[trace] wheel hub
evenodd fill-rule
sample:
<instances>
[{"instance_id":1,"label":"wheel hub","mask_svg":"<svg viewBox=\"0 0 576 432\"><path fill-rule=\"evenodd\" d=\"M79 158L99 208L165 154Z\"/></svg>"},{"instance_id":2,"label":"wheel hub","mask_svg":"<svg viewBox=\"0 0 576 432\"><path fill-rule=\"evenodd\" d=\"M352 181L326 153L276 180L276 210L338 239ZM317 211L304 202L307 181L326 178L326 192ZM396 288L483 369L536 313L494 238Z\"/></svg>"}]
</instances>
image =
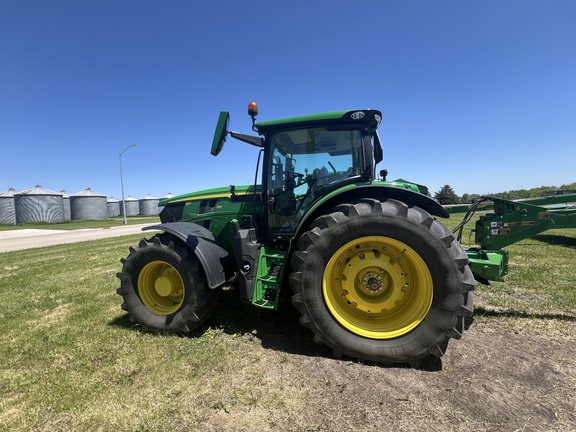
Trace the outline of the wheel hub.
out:
<instances>
[{"instance_id":1,"label":"wheel hub","mask_svg":"<svg viewBox=\"0 0 576 432\"><path fill-rule=\"evenodd\" d=\"M162 297L167 297L174 294L179 288L180 280L178 275L174 274L174 272L167 271L154 282L154 286L156 293Z\"/></svg>"},{"instance_id":2,"label":"wheel hub","mask_svg":"<svg viewBox=\"0 0 576 432\"><path fill-rule=\"evenodd\" d=\"M347 302L355 308L368 314L380 313L394 309L406 294L406 289L402 289L407 285L407 273L395 258L391 256L389 251L385 252L377 249L373 249L358 253L350 249L342 273L342 277L338 277L334 280L342 289ZM363 247L370 247L369 243Z\"/></svg>"},{"instance_id":3,"label":"wheel hub","mask_svg":"<svg viewBox=\"0 0 576 432\"><path fill-rule=\"evenodd\" d=\"M138 293L145 306L151 311L159 315L168 315L177 311L183 303L185 290L183 281L178 271L171 265L163 261L152 261L143 267L138 278Z\"/></svg>"},{"instance_id":4,"label":"wheel hub","mask_svg":"<svg viewBox=\"0 0 576 432\"><path fill-rule=\"evenodd\" d=\"M384 289L384 283L380 274L374 274L369 272L362 277L362 285L367 294L376 294L380 292Z\"/></svg>"},{"instance_id":5,"label":"wheel hub","mask_svg":"<svg viewBox=\"0 0 576 432\"><path fill-rule=\"evenodd\" d=\"M344 245L334 254L326 266L323 283L324 298L332 314L347 329L363 336L380 339L393 338L410 331L423 320L431 304L433 292L430 273L426 265L416 252L403 243L387 237L375 236L361 238Z\"/></svg>"}]
</instances>

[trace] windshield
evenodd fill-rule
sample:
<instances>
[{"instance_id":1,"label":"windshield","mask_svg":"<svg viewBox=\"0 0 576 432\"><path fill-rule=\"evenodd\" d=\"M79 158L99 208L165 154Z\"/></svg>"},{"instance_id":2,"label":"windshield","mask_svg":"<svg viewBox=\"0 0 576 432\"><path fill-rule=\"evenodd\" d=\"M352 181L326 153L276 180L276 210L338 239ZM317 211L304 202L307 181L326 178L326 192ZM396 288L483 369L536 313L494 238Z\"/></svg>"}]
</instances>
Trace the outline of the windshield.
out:
<instances>
[{"instance_id":1,"label":"windshield","mask_svg":"<svg viewBox=\"0 0 576 432\"><path fill-rule=\"evenodd\" d=\"M277 132L270 135L270 156L267 175L267 191L271 203L268 210L270 232L274 234L288 234L293 233L301 217L316 199L330 186L361 174L363 165L362 132L358 130L328 130L324 128L309 128Z\"/></svg>"}]
</instances>

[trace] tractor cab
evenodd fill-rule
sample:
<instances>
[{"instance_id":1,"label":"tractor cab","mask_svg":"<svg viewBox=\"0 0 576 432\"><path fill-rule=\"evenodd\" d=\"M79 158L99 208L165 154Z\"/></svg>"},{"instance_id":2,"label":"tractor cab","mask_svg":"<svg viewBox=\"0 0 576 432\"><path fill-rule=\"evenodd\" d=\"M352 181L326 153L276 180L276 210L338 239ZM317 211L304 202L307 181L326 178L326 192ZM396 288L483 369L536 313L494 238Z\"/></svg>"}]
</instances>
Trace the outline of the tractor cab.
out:
<instances>
[{"instance_id":1,"label":"tractor cab","mask_svg":"<svg viewBox=\"0 0 576 432\"><path fill-rule=\"evenodd\" d=\"M318 199L343 186L375 180L375 166L382 158L382 149L376 130L381 120L381 113L376 110L341 111L255 123L258 110L256 103L250 103L249 113L253 121L253 130L261 136L250 136L228 130L228 112L221 112L212 146L212 154L217 155L222 149L228 135L263 149L264 163L262 186L263 202L265 209L264 236L276 239L291 238L303 217Z\"/></svg>"}]
</instances>

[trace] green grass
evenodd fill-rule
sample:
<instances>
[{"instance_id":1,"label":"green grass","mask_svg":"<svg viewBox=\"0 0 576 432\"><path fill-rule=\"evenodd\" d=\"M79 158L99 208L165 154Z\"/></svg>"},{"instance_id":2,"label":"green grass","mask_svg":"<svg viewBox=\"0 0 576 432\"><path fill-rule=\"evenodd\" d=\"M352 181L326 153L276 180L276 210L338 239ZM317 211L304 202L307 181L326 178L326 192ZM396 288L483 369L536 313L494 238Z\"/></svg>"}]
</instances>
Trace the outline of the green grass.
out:
<instances>
[{"instance_id":1,"label":"green grass","mask_svg":"<svg viewBox=\"0 0 576 432\"><path fill-rule=\"evenodd\" d=\"M128 246L136 244L141 235L130 236L0 254L0 430L13 431L46 430L136 430L140 431L199 430L226 430L213 425L226 425L224 416L235 413L234 419L257 430L270 426L267 419L283 419L287 410L302 408L300 400L309 396L299 394L298 383L306 383L308 378L295 360L294 350L310 357L331 355L326 349L313 343L308 333L301 328L291 308L287 307L276 313L251 308L237 302L237 291L224 292L214 318L190 337L151 334L131 324L120 307L121 299L115 292L120 283L114 275L122 268L119 259L128 255ZM560 230L547 233L510 247L511 257L510 273L506 282L477 287L477 294L481 301L480 314L488 314L492 310L509 312L511 316L546 316L554 319L576 314L576 296L573 287L576 276L576 230ZM298 427L287 423L278 427L282 430ZM337 367L346 368L347 363L340 360ZM292 352L283 351L289 345Z\"/></svg>"},{"instance_id":2,"label":"green grass","mask_svg":"<svg viewBox=\"0 0 576 432\"><path fill-rule=\"evenodd\" d=\"M1 260L0 355L1 368L0 379L0 430L60 429L67 430L124 430L169 428L170 420L166 421L166 410L176 411L175 415L194 416L192 412L184 414L175 402L179 392L188 393L191 386L213 374L214 370L228 367L235 357L228 346L240 343L233 338L220 338L219 332L208 330L194 338L154 335L134 329L119 306L121 299L114 291L119 284L114 274L120 269L119 258L127 254L127 246L136 243L139 235L105 240L2 254Z\"/></svg>"},{"instance_id":3,"label":"green grass","mask_svg":"<svg viewBox=\"0 0 576 432\"><path fill-rule=\"evenodd\" d=\"M44 222L30 223L24 223L16 225L0 225L0 231L24 229L39 229L62 230L71 230L89 228L104 228L123 225L124 221L122 216L100 220L85 220L71 221L60 223L48 223ZM128 217L127 220L128 224L133 224L156 223L160 221L159 216L136 216L132 217Z\"/></svg>"}]
</instances>

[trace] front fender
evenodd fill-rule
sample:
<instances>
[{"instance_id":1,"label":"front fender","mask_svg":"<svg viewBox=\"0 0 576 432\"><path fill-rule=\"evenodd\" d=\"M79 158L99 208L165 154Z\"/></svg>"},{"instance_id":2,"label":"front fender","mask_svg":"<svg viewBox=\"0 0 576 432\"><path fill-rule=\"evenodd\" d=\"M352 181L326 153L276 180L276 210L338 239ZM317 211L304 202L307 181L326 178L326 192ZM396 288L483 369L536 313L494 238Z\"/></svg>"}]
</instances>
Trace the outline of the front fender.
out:
<instances>
[{"instance_id":1,"label":"front fender","mask_svg":"<svg viewBox=\"0 0 576 432\"><path fill-rule=\"evenodd\" d=\"M226 281L232 278L234 274L228 252L216 243L213 234L207 229L199 225L188 222L175 222L151 226L143 228L143 231L150 230L160 230L171 234L183 241L194 253L200 262L204 270L209 288L214 289L224 285Z\"/></svg>"}]
</instances>

